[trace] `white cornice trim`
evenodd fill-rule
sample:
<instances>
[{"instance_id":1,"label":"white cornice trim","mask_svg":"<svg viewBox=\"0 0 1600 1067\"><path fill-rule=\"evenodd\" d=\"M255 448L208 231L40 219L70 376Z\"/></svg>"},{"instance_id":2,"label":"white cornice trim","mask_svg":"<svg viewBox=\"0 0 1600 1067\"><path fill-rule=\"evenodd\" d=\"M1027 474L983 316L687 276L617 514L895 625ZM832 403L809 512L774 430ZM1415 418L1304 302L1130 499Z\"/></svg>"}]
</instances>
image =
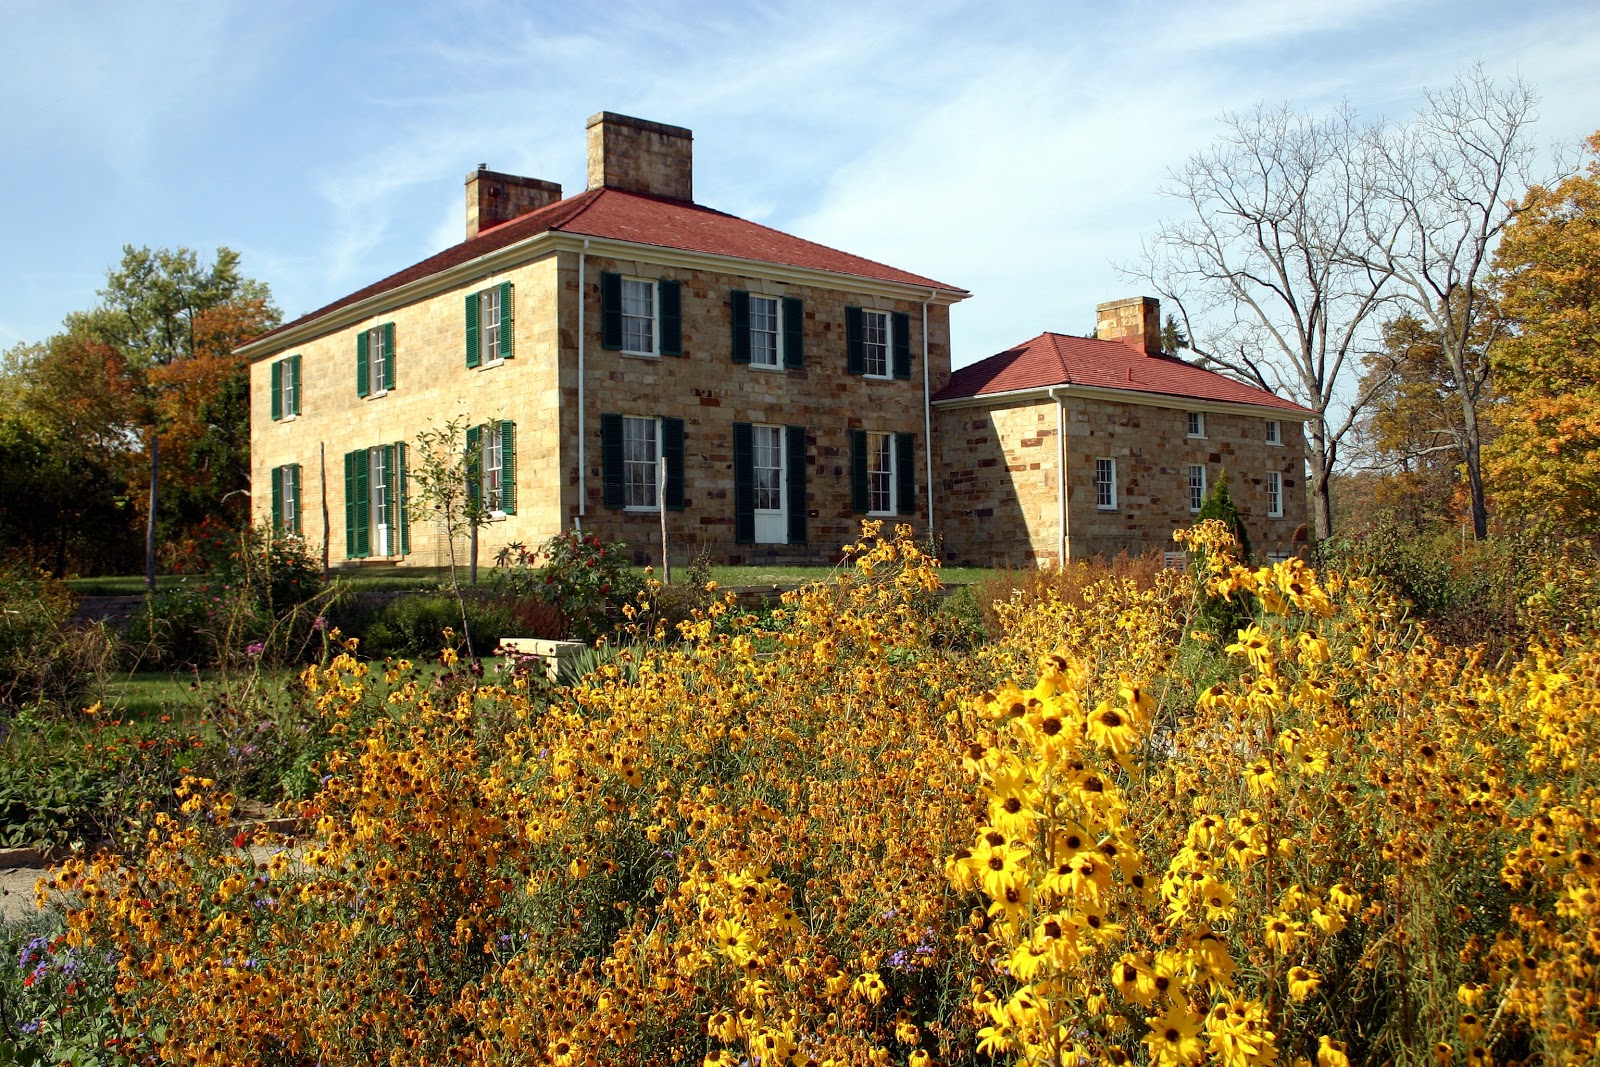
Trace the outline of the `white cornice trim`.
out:
<instances>
[{"instance_id":1,"label":"white cornice trim","mask_svg":"<svg viewBox=\"0 0 1600 1067\"><path fill-rule=\"evenodd\" d=\"M1301 412L1264 405L1209 400L1143 391L1069 384L1038 387L933 401L934 408L949 409L989 406L997 402L1077 398L1173 409L1266 418L1273 417L1286 421L1305 423L1315 416L1310 412Z\"/></svg>"},{"instance_id":2,"label":"white cornice trim","mask_svg":"<svg viewBox=\"0 0 1600 1067\"><path fill-rule=\"evenodd\" d=\"M590 237L563 231L547 230L479 257L401 285L298 324L288 330L242 345L234 351L252 362L277 355L286 349L397 308L464 285L478 278L520 266L558 251L581 252L587 240L590 255L639 260L662 266L708 270L770 280L923 303L927 299L929 286L890 282L835 272L790 266L711 253L688 251L641 243ZM972 295L962 290L939 289L932 303L949 306Z\"/></svg>"}]
</instances>

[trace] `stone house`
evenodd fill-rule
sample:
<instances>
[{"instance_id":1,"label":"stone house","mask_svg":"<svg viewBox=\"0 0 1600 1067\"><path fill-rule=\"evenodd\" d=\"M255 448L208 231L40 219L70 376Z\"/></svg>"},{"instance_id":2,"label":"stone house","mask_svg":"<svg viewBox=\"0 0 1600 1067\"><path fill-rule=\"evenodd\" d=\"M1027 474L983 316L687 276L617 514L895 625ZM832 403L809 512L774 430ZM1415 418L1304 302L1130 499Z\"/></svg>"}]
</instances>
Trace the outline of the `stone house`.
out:
<instances>
[{"instance_id":1,"label":"stone house","mask_svg":"<svg viewBox=\"0 0 1600 1067\"><path fill-rule=\"evenodd\" d=\"M1095 339L1047 333L957 371L934 395L937 482L936 520L949 562L1049 565L1082 556L1174 550L1171 532L1192 522L1207 492L1224 473L1257 551L1278 558L1297 551L1306 537L1303 424L1313 413L1297 404L1161 353L1159 303L1148 296L1099 304Z\"/></svg>"},{"instance_id":2,"label":"stone house","mask_svg":"<svg viewBox=\"0 0 1600 1067\"><path fill-rule=\"evenodd\" d=\"M251 361L253 507L255 518L301 533L338 563L437 565L448 547L438 522L419 513L406 491L418 433L460 417L480 459L470 483L496 516L480 535L480 560L509 543L534 545L571 526L632 545L641 560L658 558L663 507L675 562L706 552L719 561L828 559L858 533L861 517L880 516L926 529L933 504L932 395L950 378L949 306L970 294L957 287L823 246L694 203L691 131L604 112L587 123L588 189L565 199L558 184L479 169L467 176L465 241L255 339L238 350Z\"/></svg>"}]
</instances>

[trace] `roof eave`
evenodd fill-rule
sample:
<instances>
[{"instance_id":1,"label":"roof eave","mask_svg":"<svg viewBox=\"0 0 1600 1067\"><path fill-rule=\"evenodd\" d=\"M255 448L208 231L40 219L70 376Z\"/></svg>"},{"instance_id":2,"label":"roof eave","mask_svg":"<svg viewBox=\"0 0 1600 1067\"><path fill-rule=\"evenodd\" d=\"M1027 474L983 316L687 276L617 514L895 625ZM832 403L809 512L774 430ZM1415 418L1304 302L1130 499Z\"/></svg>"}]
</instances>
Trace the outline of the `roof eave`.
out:
<instances>
[{"instance_id":1,"label":"roof eave","mask_svg":"<svg viewBox=\"0 0 1600 1067\"><path fill-rule=\"evenodd\" d=\"M650 263L692 269L715 269L722 272L833 289L848 288L849 292L949 306L971 296L969 291L944 286L881 280L857 275L627 241L556 230L546 230L486 254L401 285L237 347L234 353L254 362L305 341L360 322L375 315L457 287L474 279L518 266L557 251L583 251L623 258L647 259Z\"/></svg>"},{"instance_id":2,"label":"roof eave","mask_svg":"<svg viewBox=\"0 0 1600 1067\"><path fill-rule=\"evenodd\" d=\"M932 406L943 409L956 409L988 405L997 401L1012 402L1031 400L1046 400L1052 397L1092 399L1221 414L1234 414L1261 417L1266 411L1283 420L1305 423L1315 417L1315 413L1302 408L1291 409L1268 404L1213 400L1173 394L1066 383L1058 383L1020 389L933 400Z\"/></svg>"}]
</instances>

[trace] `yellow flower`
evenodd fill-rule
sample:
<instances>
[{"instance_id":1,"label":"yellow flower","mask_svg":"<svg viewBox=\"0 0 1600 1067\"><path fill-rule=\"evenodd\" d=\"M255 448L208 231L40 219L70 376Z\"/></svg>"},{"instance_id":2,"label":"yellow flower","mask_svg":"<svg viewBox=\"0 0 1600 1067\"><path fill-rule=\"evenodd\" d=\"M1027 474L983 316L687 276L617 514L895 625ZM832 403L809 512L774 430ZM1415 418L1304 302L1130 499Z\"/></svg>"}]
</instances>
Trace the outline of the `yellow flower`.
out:
<instances>
[{"instance_id":1,"label":"yellow flower","mask_svg":"<svg viewBox=\"0 0 1600 1067\"><path fill-rule=\"evenodd\" d=\"M1183 1067L1199 1063L1204 1057L1205 1048L1199 1038L1200 1022L1184 1007L1173 1003L1162 1014L1149 1019L1151 1030L1141 1039L1149 1050L1150 1062L1159 1067Z\"/></svg>"},{"instance_id":2,"label":"yellow flower","mask_svg":"<svg viewBox=\"0 0 1600 1067\"><path fill-rule=\"evenodd\" d=\"M1126 711L1119 710L1108 701L1102 701L1088 719L1088 737L1095 743L1117 755L1131 751L1138 739L1133 719Z\"/></svg>"},{"instance_id":3,"label":"yellow flower","mask_svg":"<svg viewBox=\"0 0 1600 1067\"><path fill-rule=\"evenodd\" d=\"M1333 1040L1323 1035L1318 1037L1317 1067L1351 1067L1347 1054L1347 1045L1343 1042Z\"/></svg>"},{"instance_id":4,"label":"yellow flower","mask_svg":"<svg viewBox=\"0 0 1600 1067\"><path fill-rule=\"evenodd\" d=\"M1268 916L1265 922L1265 939L1268 945L1281 953L1287 954L1293 950L1297 941L1304 936L1304 924L1285 915L1278 914Z\"/></svg>"},{"instance_id":5,"label":"yellow flower","mask_svg":"<svg viewBox=\"0 0 1600 1067\"><path fill-rule=\"evenodd\" d=\"M1238 631L1238 640L1226 646L1225 651L1231 654L1241 655L1247 658L1253 668L1259 671L1265 670L1272 658L1270 638L1256 624L1252 623Z\"/></svg>"},{"instance_id":6,"label":"yellow flower","mask_svg":"<svg viewBox=\"0 0 1600 1067\"><path fill-rule=\"evenodd\" d=\"M1321 977L1316 973L1301 965L1290 968L1287 976L1288 988L1291 998L1297 1002L1303 1001L1319 987Z\"/></svg>"}]
</instances>

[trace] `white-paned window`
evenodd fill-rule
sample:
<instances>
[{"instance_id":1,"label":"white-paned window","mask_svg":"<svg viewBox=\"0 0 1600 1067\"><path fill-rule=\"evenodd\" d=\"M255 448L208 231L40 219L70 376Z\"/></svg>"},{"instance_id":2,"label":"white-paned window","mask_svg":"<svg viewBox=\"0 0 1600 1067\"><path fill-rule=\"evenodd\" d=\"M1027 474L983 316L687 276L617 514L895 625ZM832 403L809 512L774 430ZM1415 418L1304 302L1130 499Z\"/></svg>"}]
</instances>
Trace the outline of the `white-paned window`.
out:
<instances>
[{"instance_id":1,"label":"white-paned window","mask_svg":"<svg viewBox=\"0 0 1600 1067\"><path fill-rule=\"evenodd\" d=\"M486 424L481 435L480 475L481 497L489 512L500 512L502 501L504 462L501 424L497 422Z\"/></svg>"},{"instance_id":2,"label":"white-paned window","mask_svg":"<svg viewBox=\"0 0 1600 1067\"><path fill-rule=\"evenodd\" d=\"M279 481L281 508L281 530L286 533L299 533L301 528L300 517L300 502L296 492L297 468L291 464L277 468Z\"/></svg>"},{"instance_id":3,"label":"white-paned window","mask_svg":"<svg viewBox=\"0 0 1600 1067\"><path fill-rule=\"evenodd\" d=\"M1266 479L1266 487L1268 506L1267 513L1269 517L1282 518L1283 512L1282 476L1280 472L1267 472Z\"/></svg>"},{"instance_id":4,"label":"white-paned window","mask_svg":"<svg viewBox=\"0 0 1600 1067\"><path fill-rule=\"evenodd\" d=\"M1282 445L1281 430L1281 425L1279 420L1266 420L1266 443L1270 445Z\"/></svg>"},{"instance_id":5,"label":"white-paned window","mask_svg":"<svg viewBox=\"0 0 1600 1067\"><path fill-rule=\"evenodd\" d=\"M1101 510L1115 510L1117 506L1116 466L1114 458L1096 458L1095 481L1097 507Z\"/></svg>"},{"instance_id":6,"label":"white-paned window","mask_svg":"<svg viewBox=\"0 0 1600 1067\"><path fill-rule=\"evenodd\" d=\"M385 374L387 361L389 357L385 342L386 332L384 326L378 326L367 331L368 347L368 380L371 394L382 393L385 389Z\"/></svg>"},{"instance_id":7,"label":"white-paned window","mask_svg":"<svg viewBox=\"0 0 1600 1067\"><path fill-rule=\"evenodd\" d=\"M298 398L295 388L295 379L294 370L295 356L277 362L274 366L274 371L278 374L281 396L281 414L284 419L290 419L298 414Z\"/></svg>"},{"instance_id":8,"label":"white-paned window","mask_svg":"<svg viewBox=\"0 0 1600 1067\"><path fill-rule=\"evenodd\" d=\"M658 450L658 419L624 416L623 424L624 503L627 508L657 508Z\"/></svg>"},{"instance_id":9,"label":"white-paned window","mask_svg":"<svg viewBox=\"0 0 1600 1067\"><path fill-rule=\"evenodd\" d=\"M752 427L754 486L754 507L757 512L777 512L782 510L783 444L781 427L757 425Z\"/></svg>"},{"instance_id":10,"label":"white-paned window","mask_svg":"<svg viewBox=\"0 0 1600 1067\"><path fill-rule=\"evenodd\" d=\"M385 450L382 446L369 449L369 487L370 527L372 536L371 549L373 555L382 556L390 555L393 538L390 522L390 480L385 459Z\"/></svg>"},{"instance_id":11,"label":"white-paned window","mask_svg":"<svg viewBox=\"0 0 1600 1067\"><path fill-rule=\"evenodd\" d=\"M1206 479L1206 468L1202 465L1189 465L1188 472L1189 503L1191 513L1199 513L1204 503L1207 488Z\"/></svg>"},{"instance_id":12,"label":"white-paned window","mask_svg":"<svg viewBox=\"0 0 1600 1067\"><path fill-rule=\"evenodd\" d=\"M1203 412L1189 412L1187 416L1187 436L1191 438L1202 438L1206 437L1205 416Z\"/></svg>"},{"instance_id":13,"label":"white-paned window","mask_svg":"<svg viewBox=\"0 0 1600 1067\"><path fill-rule=\"evenodd\" d=\"M656 314L655 283L651 281L625 278L621 281L623 352L642 355L656 355Z\"/></svg>"},{"instance_id":14,"label":"white-paned window","mask_svg":"<svg viewBox=\"0 0 1600 1067\"><path fill-rule=\"evenodd\" d=\"M885 433L867 433L868 469L868 495L869 515L890 515L896 513L896 459L893 434Z\"/></svg>"},{"instance_id":15,"label":"white-paned window","mask_svg":"<svg viewBox=\"0 0 1600 1067\"><path fill-rule=\"evenodd\" d=\"M750 295L749 300L750 346L751 365L773 368L780 366L780 322L779 301L775 298Z\"/></svg>"},{"instance_id":16,"label":"white-paned window","mask_svg":"<svg viewBox=\"0 0 1600 1067\"><path fill-rule=\"evenodd\" d=\"M478 293L478 319L480 335L480 365L501 359L500 348L502 311L500 286L495 286Z\"/></svg>"},{"instance_id":17,"label":"white-paned window","mask_svg":"<svg viewBox=\"0 0 1600 1067\"><path fill-rule=\"evenodd\" d=\"M863 324L863 360L864 374L869 377L889 378L890 374L891 319L889 312L864 310L862 314Z\"/></svg>"}]
</instances>

